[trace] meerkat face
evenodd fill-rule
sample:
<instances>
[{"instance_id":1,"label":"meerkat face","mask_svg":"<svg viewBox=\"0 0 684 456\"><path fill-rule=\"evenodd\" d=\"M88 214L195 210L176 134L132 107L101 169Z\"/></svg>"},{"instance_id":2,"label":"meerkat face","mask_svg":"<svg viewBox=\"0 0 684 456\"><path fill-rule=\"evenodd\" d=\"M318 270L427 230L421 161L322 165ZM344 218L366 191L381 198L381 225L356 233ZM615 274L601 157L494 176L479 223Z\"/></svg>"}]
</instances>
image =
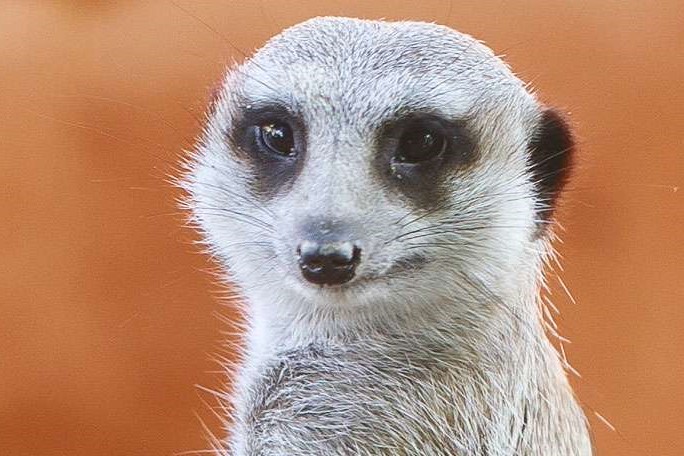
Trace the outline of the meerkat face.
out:
<instances>
[{"instance_id":1,"label":"meerkat face","mask_svg":"<svg viewBox=\"0 0 684 456\"><path fill-rule=\"evenodd\" d=\"M372 305L382 302L422 303L447 296L467 299L474 283L493 293L501 292L526 264L537 261L555 199L565 178L572 143L564 122L553 111L543 108L510 71L487 47L470 37L439 25L411 22L386 22L336 18L317 18L288 29L227 75L213 104L205 133L192 160L186 186L190 195L190 206L212 249L233 273L234 280L247 291L317 305Z\"/></svg>"}]
</instances>

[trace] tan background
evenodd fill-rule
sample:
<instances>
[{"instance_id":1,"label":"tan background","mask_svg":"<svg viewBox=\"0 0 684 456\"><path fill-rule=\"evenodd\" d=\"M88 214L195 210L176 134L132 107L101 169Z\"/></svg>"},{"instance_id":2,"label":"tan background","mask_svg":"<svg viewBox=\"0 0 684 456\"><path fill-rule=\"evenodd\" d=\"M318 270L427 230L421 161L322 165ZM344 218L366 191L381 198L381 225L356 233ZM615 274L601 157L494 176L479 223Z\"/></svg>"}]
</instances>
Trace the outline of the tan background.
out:
<instances>
[{"instance_id":1,"label":"tan background","mask_svg":"<svg viewBox=\"0 0 684 456\"><path fill-rule=\"evenodd\" d=\"M225 40L248 52L281 28L311 16L325 14L418 19L447 23L482 39L508 59L522 78L533 81L543 98L572 112L581 140L581 162L563 212L565 280L578 303L572 304L554 279L554 300L563 310L562 329L573 342L565 349L582 377L572 379L592 423L599 455L680 455L684 450L684 276L684 189L676 193L672 186L684 186L684 3L680 1L447 1L353 2L331 1L56 1L0 0L0 371L0 455L163 455L206 448L195 412L215 430L216 423L204 402L212 399L193 385L215 387L221 382L211 357L219 351L224 326L215 313L231 316L231 309L219 305L210 263L190 244L194 237L173 203L178 193L164 182L184 148L189 148L210 89L231 57L242 58ZM607 418L618 431L612 432L593 412Z\"/></svg>"}]
</instances>

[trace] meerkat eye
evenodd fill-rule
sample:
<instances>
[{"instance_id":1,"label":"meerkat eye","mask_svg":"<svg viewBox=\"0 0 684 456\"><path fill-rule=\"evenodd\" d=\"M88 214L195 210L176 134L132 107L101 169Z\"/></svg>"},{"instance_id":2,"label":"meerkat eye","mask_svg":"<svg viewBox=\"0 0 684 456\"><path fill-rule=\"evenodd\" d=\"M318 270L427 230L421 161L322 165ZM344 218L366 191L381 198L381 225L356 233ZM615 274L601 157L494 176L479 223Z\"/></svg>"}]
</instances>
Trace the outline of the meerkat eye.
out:
<instances>
[{"instance_id":1,"label":"meerkat eye","mask_svg":"<svg viewBox=\"0 0 684 456\"><path fill-rule=\"evenodd\" d=\"M447 141L445 136L440 132L428 126L418 124L407 128L400 136L396 152L394 158L395 162L413 164L430 160L440 155L446 147Z\"/></svg>"},{"instance_id":2,"label":"meerkat eye","mask_svg":"<svg viewBox=\"0 0 684 456\"><path fill-rule=\"evenodd\" d=\"M282 156L291 157L296 154L294 137L292 129L287 123L277 121L273 121L262 124L258 128L258 138L260 145L268 151Z\"/></svg>"}]
</instances>

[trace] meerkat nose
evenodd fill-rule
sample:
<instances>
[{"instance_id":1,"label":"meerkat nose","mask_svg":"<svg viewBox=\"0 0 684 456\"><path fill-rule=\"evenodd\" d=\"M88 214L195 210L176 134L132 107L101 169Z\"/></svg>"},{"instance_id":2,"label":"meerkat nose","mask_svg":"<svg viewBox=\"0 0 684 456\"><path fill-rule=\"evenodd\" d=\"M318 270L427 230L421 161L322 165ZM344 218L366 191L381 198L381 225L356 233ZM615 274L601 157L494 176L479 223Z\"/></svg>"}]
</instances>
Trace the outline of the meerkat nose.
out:
<instances>
[{"instance_id":1,"label":"meerkat nose","mask_svg":"<svg viewBox=\"0 0 684 456\"><path fill-rule=\"evenodd\" d=\"M303 241L297 248L297 256L300 269L304 278L309 282L320 285L340 285L349 281L354 277L355 270L360 261L361 249L351 241L331 242Z\"/></svg>"}]
</instances>

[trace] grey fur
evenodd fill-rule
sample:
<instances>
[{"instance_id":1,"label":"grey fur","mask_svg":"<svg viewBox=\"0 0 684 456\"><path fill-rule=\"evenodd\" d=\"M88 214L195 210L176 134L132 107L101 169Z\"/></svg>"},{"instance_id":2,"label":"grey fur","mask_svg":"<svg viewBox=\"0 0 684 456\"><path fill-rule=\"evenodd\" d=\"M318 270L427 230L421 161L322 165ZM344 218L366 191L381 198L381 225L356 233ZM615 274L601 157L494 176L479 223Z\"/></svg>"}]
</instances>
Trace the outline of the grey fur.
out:
<instances>
[{"instance_id":1,"label":"grey fur","mask_svg":"<svg viewBox=\"0 0 684 456\"><path fill-rule=\"evenodd\" d=\"M227 74L204 134L190 161L184 185L189 195L188 203L211 251L226 268L243 297L248 328L234 392L224 396L234 410L229 440L217 452L235 455L591 455L586 421L570 390L561 361L546 337L538 296L544 263L551 256L549 229L539 236L535 210L541 205L530 176L528 148L544 107L490 50L472 38L442 26L427 23L369 21L341 18L316 18L293 27L272 39L250 59ZM374 154L373 131L387 118L407 108L426 110L468 122L477 139L477 162L451 173L445 181L446 200L431 210L415 206L371 170ZM250 191L253 170L226 136L245 108L276 100L301 116L307 126L307 153L300 172L288 188L264 200ZM312 217L341 218L364 244L364 259L352 284L342 288L315 288L301 279L292 251L301 237L302 223ZM414 260L416 255L430 260L412 270L396 266Z\"/></svg>"}]
</instances>

